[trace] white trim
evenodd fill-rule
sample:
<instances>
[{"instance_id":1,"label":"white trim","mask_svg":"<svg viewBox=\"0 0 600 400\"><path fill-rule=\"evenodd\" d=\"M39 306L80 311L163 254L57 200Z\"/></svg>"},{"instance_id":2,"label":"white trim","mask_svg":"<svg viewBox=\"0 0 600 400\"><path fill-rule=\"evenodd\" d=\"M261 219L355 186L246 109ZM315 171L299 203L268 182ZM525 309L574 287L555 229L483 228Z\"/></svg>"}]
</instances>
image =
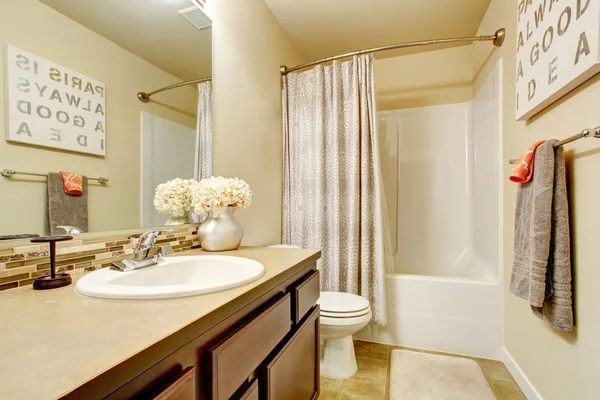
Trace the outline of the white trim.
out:
<instances>
[{"instance_id":1,"label":"white trim","mask_svg":"<svg viewBox=\"0 0 600 400\"><path fill-rule=\"evenodd\" d=\"M513 358L505 347L503 345L501 357L507 368L521 389L528 400L544 400L539 393Z\"/></svg>"},{"instance_id":2,"label":"white trim","mask_svg":"<svg viewBox=\"0 0 600 400\"><path fill-rule=\"evenodd\" d=\"M499 104L498 105L499 124L498 147L498 172L499 176L498 189L499 200L498 207L498 267L497 271L500 284L501 318L500 316L502 342L504 345L505 331L505 296L504 252L504 167L504 160L505 158L504 149L504 61L501 56L497 62L496 66L498 75ZM500 353L505 352L503 346Z\"/></svg>"}]
</instances>

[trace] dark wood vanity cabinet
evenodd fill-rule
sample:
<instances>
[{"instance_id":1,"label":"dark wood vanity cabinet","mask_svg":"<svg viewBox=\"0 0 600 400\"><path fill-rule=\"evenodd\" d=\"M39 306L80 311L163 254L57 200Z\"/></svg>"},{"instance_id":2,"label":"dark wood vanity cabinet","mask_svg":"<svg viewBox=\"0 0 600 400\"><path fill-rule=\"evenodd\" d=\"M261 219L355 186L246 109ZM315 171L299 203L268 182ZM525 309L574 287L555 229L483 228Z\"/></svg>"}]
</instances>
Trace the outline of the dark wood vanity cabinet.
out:
<instances>
[{"instance_id":1,"label":"dark wood vanity cabinet","mask_svg":"<svg viewBox=\"0 0 600 400\"><path fill-rule=\"evenodd\" d=\"M317 305L302 321L300 325L293 331L291 337L272 355L263 368L262 375L264 399L270 400L283 399L317 399L319 392L319 378L320 356L319 333L319 317L320 311Z\"/></svg>"},{"instance_id":2,"label":"dark wood vanity cabinet","mask_svg":"<svg viewBox=\"0 0 600 400\"><path fill-rule=\"evenodd\" d=\"M117 366L66 395L62 399L152 399L169 400L286 399L301 400L317 399L319 392L319 309L317 304L319 275L314 259L307 263L270 280L198 321L198 326L191 325L174 334L179 338L168 338ZM177 347L176 339L186 342L182 345Z\"/></svg>"},{"instance_id":3,"label":"dark wood vanity cabinet","mask_svg":"<svg viewBox=\"0 0 600 400\"><path fill-rule=\"evenodd\" d=\"M155 400L177 400L194 399L196 395L195 368L193 367L188 367L175 377L172 381L168 382L162 390L160 390L158 394L151 399Z\"/></svg>"}]
</instances>

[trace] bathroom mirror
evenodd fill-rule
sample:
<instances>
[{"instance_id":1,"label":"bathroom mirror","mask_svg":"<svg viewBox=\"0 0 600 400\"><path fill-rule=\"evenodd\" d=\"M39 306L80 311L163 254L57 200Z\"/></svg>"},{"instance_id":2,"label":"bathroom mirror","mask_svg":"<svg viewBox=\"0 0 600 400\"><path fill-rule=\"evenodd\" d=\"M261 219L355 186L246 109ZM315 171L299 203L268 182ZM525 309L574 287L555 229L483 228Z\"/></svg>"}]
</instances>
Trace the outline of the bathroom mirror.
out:
<instances>
[{"instance_id":1,"label":"bathroom mirror","mask_svg":"<svg viewBox=\"0 0 600 400\"><path fill-rule=\"evenodd\" d=\"M205 13L203 0L5 0L0 8L0 40L3 44L0 87L0 126L4 127L5 137L0 140L0 236L30 234L63 234L64 230L55 226L74 226L84 232L110 231L165 225L170 216L156 212L153 201L157 185L175 178L197 178L199 159L210 156L211 130L212 22ZM47 175L61 172L80 174L88 178L82 194L66 194L71 183L69 175Z\"/></svg>"}]
</instances>

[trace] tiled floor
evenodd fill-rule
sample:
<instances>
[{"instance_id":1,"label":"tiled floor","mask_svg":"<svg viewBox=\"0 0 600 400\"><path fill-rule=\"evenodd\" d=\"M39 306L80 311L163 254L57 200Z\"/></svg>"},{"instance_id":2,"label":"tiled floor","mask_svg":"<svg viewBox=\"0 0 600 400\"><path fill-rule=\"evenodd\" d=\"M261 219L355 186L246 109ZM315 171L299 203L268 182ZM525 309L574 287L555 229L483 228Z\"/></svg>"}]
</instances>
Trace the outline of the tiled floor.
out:
<instances>
[{"instance_id":1,"label":"tiled floor","mask_svg":"<svg viewBox=\"0 0 600 400\"><path fill-rule=\"evenodd\" d=\"M388 399L390 354L392 349L407 349L401 347L358 341L354 341L358 367L358 372L351 379L341 380L321 377L321 389L320 400L369 400ZM527 400L503 363L499 361L469 357L463 357L473 359L480 365L492 389L498 400ZM441 353L411 349L406 350L411 350L437 354L445 354ZM457 357L464 356L450 355Z\"/></svg>"}]
</instances>

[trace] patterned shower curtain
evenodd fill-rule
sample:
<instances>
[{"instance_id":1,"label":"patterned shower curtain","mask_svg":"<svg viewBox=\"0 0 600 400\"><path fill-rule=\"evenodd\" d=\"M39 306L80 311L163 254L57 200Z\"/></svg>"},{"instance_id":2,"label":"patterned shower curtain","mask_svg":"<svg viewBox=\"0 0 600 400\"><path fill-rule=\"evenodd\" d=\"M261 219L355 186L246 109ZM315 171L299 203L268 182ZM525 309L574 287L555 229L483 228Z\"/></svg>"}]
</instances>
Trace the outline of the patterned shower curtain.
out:
<instances>
[{"instance_id":1,"label":"patterned shower curtain","mask_svg":"<svg viewBox=\"0 0 600 400\"><path fill-rule=\"evenodd\" d=\"M318 66L306 72L288 74L284 79L283 104L285 138L284 143L283 243L322 250L320 265L322 291L339 291L358 294L370 300L374 321L381 325L386 325L386 312L384 282L384 213L376 122L376 111L372 54L353 58L346 62L335 62L329 66Z\"/></svg>"},{"instance_id":2,"label":"patterned shower curtain","mask_svg":"<svg viewBox=\"0 0 600 400\"><path fill-rule=\"evenodd\" d=\"M212 177L212 139L213 135L212 128L212 81L207 81L199 84L198 87L199 94L198 99L198 110L196 136L196 146L194 168L194 178L198 180Z\"/></svg>"}]
</instances>

